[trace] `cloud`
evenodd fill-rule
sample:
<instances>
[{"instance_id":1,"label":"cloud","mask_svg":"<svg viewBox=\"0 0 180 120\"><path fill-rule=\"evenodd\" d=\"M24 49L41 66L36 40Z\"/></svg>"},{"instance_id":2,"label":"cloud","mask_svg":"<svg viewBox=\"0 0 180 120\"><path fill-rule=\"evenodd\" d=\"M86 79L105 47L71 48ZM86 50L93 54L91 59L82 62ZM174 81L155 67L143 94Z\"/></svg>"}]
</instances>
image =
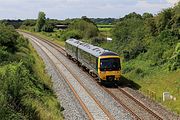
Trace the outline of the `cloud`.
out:
<instances>
[{"instance_id":1,"label":"cloud","mask_svg":"<svg viewBox=\"0 0 180 120\"><path fill-rule=\"evenodd\" d=\"M180 0L166 0L166 2L174 5L176 3L180 2Z\"/></svg>"},{"instance_id":2,"label":"cloud","mask_svg":"<svg viewBox=\"0 0 180 120\"><path fill-rule=\"evenodd\" d=\"M170 7L175 3L171 1L179 1L177 0L50 0L0 0L0 19L8 18L11 19L18 19L37 18L38 13L39 11L43 11L45 12L47 17L61 19L79 17L85 15L89 17L114 17L118 18L123 16L131 12L135 12L142 13L147 12L156 13L160 11L165 8Z\"/></svg>"},{"instance_id":3,"label":"cloud","mask_svg":"<svg viewBox=\"0 0 180 120\"><path fill-rule=\"evenodd\" d=\"M163 9L170 7L170 5L163 1L158 1L160 2L155 1L157 2L153 1L149 2L150 1L139 1L138 4L135 5L132 9L136 12L142 14L146 12L147 12L151 13L156 14L162 10Z\"/></svg>"}]
</instances>

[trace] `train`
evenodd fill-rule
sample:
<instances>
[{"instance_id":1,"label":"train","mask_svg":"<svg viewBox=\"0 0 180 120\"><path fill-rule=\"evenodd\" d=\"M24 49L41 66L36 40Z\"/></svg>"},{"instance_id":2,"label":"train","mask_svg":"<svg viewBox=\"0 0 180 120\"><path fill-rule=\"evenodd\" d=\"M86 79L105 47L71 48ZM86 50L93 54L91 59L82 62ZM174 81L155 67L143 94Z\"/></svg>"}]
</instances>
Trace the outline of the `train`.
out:
<instances>
[{"instance_id":1,"label":"train","mask_svg":"<svg viewBox=\"0 0 180 120\"><path fill-rule=\"evenodd\" d=\"M121 62L120 57L117 53L104 49L100 47L89 44L76 39L74 39L70 38L72 39L67 39L65 42L65 47L66 55L70 58L76 61L79 65L84 67L85 68L91 73L97 76L98 77L98 81L102 83L103 82L115 81L119 81L121 76Z\"/></svg>"}]
</instances>

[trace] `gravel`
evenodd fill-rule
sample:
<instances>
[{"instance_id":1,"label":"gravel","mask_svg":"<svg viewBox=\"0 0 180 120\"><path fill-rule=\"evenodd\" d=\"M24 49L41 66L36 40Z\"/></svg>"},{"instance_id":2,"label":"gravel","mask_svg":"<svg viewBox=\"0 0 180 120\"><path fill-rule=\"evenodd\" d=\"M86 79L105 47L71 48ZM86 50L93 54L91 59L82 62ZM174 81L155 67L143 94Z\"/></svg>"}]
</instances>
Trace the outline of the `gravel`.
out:
<instances>
[{"instance_id":1,"label":"gravel","mask_svg":"<svg viewBox=\"0 0 180 120\"><path fill-rule=\"evenodd\" d=\"M75 75L81 78L81 80L88 90L93 93L97 99L101 102L101 104L105 106L105 107L115 118L116 119L132 119L133 117L125 110L124 110L122 106L118 104L115 100L97 85L92 78L88 75L75 64L73 63L72 65L72 61L68 59L62 57L64 57L59 52L51 47L51 48L56 55L57 53L57 57L67 64L72 71L73 71ZM153 110L159 114L165 118L163 119L172 120L180 120L180 117L167 110L160 105L148 99L146 98L148 97L143 97L142 94L140 94L136 91L132 91L132 88L131 91L132 92L133 92L134 96L137 96L138 99L147 105Z\"/></svg>"},{"instance_id":2,"label":"gravel","mask_svg":"<svg viewBox=\"0 0 180 120\"><path fill-rule=\"evenodd\" d=\"M59 74L56 69L52 64L50 60L47 56L35 43L31 41L32 44L40 56L43 60L46 66L46 70L48 74L52 77L53 87L53 89L61 105L64 109L63 113L65 120L87 120L88 118L86 114L77 100L74 96L72 92L69 87Z\"/></svg>"},{"instance_id":3,"label":"gravel","mask_svg":"<svg viewBox=\"0 0 180 120\"><path fill-rule=\"evenodd\" d=\"M135 113L137 113L135 114L139 116L138 117L144 120L157 120L157 118L156 118L151 114L149 113L143 108L133 100L127 96L125 95L127 94L122 93L119 89L115 88L110 88L107 90L112 91L110 92L114 94L112 95L114 95L124 104L129 108Z\"/></svg>"},{"instance_id":4,"label":"gravel","mask_svg":"<svg viewBox=\"0 0 180 120\"><path fill-rule=\"evenodd\" d=\"M55 49L53 47L49 46L49 47L54 54L55 54L64 64L65 62L69 69L70 68L73 73L74 74L79 77L81 81L90 92L93 93L96 98L111 114L114 118L118 120L122 119L125 120L129 120L133 119L133 116L127 111L116 101L108 94L98 85L97 84L92 78L83 71L75 64L60 53ZM48 46L47 44L42 42L44 45Z\"/></svg>"},{"instance_id":5,"label":"gravel","mask_svg":"<svg viewBox=\"0 0 180 120\"><path fill-rule=\"evenodd\" d=\"M165 108L160 104L156 102L151 99L150 99L142 94L142 93L136 90L130 89L132 88L124 87L126 88L122 88L129 92L132 96L143 102L143 103L154 111L162 116L164 120L180 120L180 116L179 116L176 114L172 112L166 108Z\"/></svg>"},{"instance_id":6,"label":"gravel","mask_svg":"<svg viewBox=\"0 0 180 120\"><path fill-rule=\"evenodd\" d=\"M75 75L79 77L81 81L90 92L93 93L96 98L111 114L114 118L118 120L121 119L126 120L133 119L133 116L129 113L107 93L86 73L70 60L68 59L52 47L46 44L46 43L42 43L45 45L49 47L57 57L67 65ZM87 116L74 96L69 87L62 78L61 76L60 78L56 70L49 61L49 60L42 50L40 49L33 42L33 44L40 55L43 59L46 65L47 72L52 76L53 82L53 88L60 102L61 99L61 104L65 109L63 112L65 119L87 119ZM163 119L172 120L180 120L180 117L169 111L165 109L159 104L158 104L144 96L139 92L133 90L129 88L125 88L126 90L141 101L146 105L147 105L152 109L157 112L165 118Z\"/></svg>"}]
</instances>

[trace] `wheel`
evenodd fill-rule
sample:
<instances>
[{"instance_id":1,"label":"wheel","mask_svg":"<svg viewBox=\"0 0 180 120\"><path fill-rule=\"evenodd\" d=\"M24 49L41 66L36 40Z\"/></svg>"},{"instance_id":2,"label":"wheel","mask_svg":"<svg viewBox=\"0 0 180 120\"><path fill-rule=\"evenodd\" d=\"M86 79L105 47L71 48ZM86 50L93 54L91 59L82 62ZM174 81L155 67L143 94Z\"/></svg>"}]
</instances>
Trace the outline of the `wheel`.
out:
<instances>
[{"instance_id":1,"label":"wheel","mask_svg":"<svg viewBox=\"0 0 180 120\"><path fill-rule=\"evenodd\" d=\"M104 85L105 81L99 78L99 81L98 81L100 85Z\"/></svg>"}]
</instances>

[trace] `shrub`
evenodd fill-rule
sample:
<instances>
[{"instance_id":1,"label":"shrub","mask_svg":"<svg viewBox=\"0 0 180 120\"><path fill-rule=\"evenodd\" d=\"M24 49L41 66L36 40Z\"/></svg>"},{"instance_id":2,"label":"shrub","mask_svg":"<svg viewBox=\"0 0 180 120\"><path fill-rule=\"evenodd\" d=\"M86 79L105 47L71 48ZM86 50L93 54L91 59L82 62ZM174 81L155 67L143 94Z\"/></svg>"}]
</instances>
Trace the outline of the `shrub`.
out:
<instances>
[{"instance_id":1,"label":"shrub","mask_svg":"<svg viewBox=\"0 0 180 120\"><path fill-rule=\"evenodd\" d=\"M47 32L53 32L54 30L53 31L54 27L50 24L46 23L42 28L42 31Z\"/></svg>"},{"instance_id":2,"label":"shrub","mask_svg":"<svg viewBox=\"0 0 180 120\"><path fill-rule=\"evenodd\" d=\"M0 115L1 119L6 120L13 119L17 120L22 119L61 119L62 117L60 110L60 106L53 93L49 85L46 80L50 83L50 79L42 80L40 74L46 75L38 69L44 70L43 67L39 69L35 68L35 58L31 55L33 50L31 50L29 46L29 42L18 34L13 28L4 26L0 24L0 89ZM39 65L42 66L42 63ZM42 60L37 60L40 61Z\"/></svg>"},{"instance_id":3,"label":"shrub","mask_svg":"<svg viewBox=\"0 0 180 120\"><path fill-rule=\"evenodd\" d=\"M180 43L178 43L176 47L172 57L170 59L170 63L169 70L175 70L180 68Z\"/></svg>"},{"instance_id":4,"label":"shrub","mask_svg":"<svg viewBox=\"0 0 180 120\"><path fill-rule=\"evenodd\" d=\"M91 39L91 44L96 45L103 44L101 43L106 42L106 39L102 37L95 37Z\"/></svg>"},{"instance_id":5,"label":"shrub","mask_svg":"<svg viewBox=\"0 0 180 120\"><path fill-rule=\"evenodd\" d=\"M18 42L17 40L19 36L18 34L13 27L9 26L6 26L2 24L0 24L0 46L5 46L7 51L11 52L12 53L16 52L17 48L16 46Z\"/></svg>"},{"instance_id":6,"label":"shrub","mask_svg":"<svg viewBox=\"0 0 180 120\"><path fill-rule=\"evenodd\" d=\"M82 36L82 37L89 38L95 37L99 35L98 34L99 32L97 27L94 23L90 22L89 22L86 20L80 19L82 20L77 20L72 23L69 27L70 30L76 30L80 32Z\"/></svg>"},{"instance_id":7,"label":"shrub","mask_svg":"<svg viewBox=\"0 0 180 120\"><path fill-rule=\"evenodd\" d=\"M68 31L61 36L63 37L61 37L64 41L70 38L78 39L82 39L82 36L79 31L75 30L72 30Z\"/></svg>"},{"instance_id":8,"label":"shrub","mask_svg":"<svg viewBox=\"0 0 180 120\"><path fill-rule=\"evenodd\" d=\"M4 61L8 61L10 56L10 53L6 51L6 47L0 47L0 63L2 63Z\"/></svg>"}]
</instances>

